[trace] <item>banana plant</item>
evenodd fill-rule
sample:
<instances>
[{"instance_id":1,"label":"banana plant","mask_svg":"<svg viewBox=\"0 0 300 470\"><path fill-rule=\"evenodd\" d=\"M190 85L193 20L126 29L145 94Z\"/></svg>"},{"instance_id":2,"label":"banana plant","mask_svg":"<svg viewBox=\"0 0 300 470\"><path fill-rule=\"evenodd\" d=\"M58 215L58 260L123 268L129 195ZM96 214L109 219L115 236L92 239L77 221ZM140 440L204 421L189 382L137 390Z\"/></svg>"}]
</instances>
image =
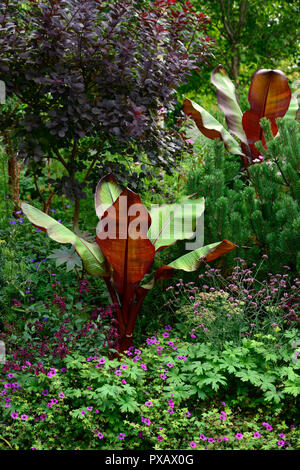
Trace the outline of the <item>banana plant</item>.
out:
<instances>
[{"instance_id":1,"label":"banana plant","mask_svg":"<svg viewBox=\"0 0 300 470\"><path fill-rule=\"evenodd\" d=\"M74 233L62 224L38 209L26 203L21 204L22 210L33 225L47 232L49 237L58 242L72 244L80 258L87 273L104 279L113 303L116 307L119 332L119 354L128 349L132 344L135 321L147 294L157 281L171 278L175 270L194 271L205 261L211 261L236 248L236 245L226 240L198 248L185 254L169 264L154 270L153 266L156 253L180 240L193 238L198 224L204 212L204 199L192 200L188 198L180 203L161 207L155 206L149 213L139 196L128 188L122 189L110 173L100 180L96 188L94 201L96 213L99 219L95 241L88 240Z\"/></svg>"},{"instance_id":2,"label":"banana plant","mask_svg":"<svg viewBox=\"0 0 300 470\"><path fill-rule=\"evenodd\" d=\"M226 119L228 130L204 109L198 104L187 98L184 99L183 109L186 114L191 117L202 134L211 139L217 139L223 142L227 151L241 157L246 169L260 156L255 143L261 141L266 149L266 143L260 124L260 120L264 117L270 120L273 137L278 133L276 119L280 117L287 119L295 119L298 108L298 100L292 94L285 74L281 70L262 69L257 71L252 78L248 96L250 109L242 113L236 97L235 87L221 64L212 71L211 80L217 90L217 98L218 104Z\"/></svg>"}]
</instances>

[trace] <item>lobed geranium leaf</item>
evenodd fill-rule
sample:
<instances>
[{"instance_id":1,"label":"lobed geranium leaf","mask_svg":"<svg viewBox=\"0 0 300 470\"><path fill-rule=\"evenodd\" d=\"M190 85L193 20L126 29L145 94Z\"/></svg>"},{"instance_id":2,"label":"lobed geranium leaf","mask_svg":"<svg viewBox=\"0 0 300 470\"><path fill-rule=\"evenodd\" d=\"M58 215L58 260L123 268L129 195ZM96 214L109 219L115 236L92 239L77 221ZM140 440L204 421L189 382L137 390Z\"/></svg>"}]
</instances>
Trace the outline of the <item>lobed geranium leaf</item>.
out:
<instances>
[{"instance_id":1,"label":"lobed geranium leaf","mask_svg":"<svg viewBox=\"0 0 300 470\"><path fill-rule=\"evenodd\" d=\"M49 260L50 259L55 259L56 261L56 265L57 267L65 263L66 263L66 268L67 272L72 270L75 266L82 267L82 262L80 258L73 247L69 248L68 247L64 247L62 248L53 250L50 255L48 255Z\"/></svg>"}]
</instances>

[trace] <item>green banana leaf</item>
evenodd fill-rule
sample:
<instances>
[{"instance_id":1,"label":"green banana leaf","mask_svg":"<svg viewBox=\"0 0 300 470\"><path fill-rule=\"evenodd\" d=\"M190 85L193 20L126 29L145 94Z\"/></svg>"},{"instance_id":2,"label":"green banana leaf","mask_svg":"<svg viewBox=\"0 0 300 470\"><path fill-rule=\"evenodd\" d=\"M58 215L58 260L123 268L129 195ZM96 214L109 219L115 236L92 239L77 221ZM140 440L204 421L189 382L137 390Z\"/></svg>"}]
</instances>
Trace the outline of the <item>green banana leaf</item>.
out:
<instances>
[{"instance_id":1,"label":"green banana leaf","mask_svg":"<svg viewBox=\"0 0 300 470\"><path fill-rule=\"evenodd\" d=\"M192 101L185 97L183 111L188 115L194 120L199 130L207 137L211 139L218 139L224 142L224 144L228 152L235 155L239 155L244 156L244 155L238 142L232 136L224 127L221 123L220 123L202 107L196 103Z\"/></svg>"},{"instance_id":2,"label":"green banana leaf","mask_svg":"<svg viewBox=\"0 0 300 470\"><path fill-rule=\"evenodd\" d=\"M193 237L195 230L200 218L204 212L205 204L204 197L196 200L185 200L181 203L153 207L150 211L150 214L152 222L148 232L148 237L155 247L156 252L161 250L164 248L173 244L179 240L189 239Z\"/></svg>"},{"instance_id":3,"label":"green banana leaf","mask_svg":"<svg viewBox=\"0 0 300 470\"><path fill-rule=\"evenodd\" d=\"M155 280L165 279L169 279L173 274L174 270L181 270L189 272L194 271L198 269L202 262L207 262L212 261L218 258L224 254L238 247L229 241L223 239L223 241L204 246L188 253L180 257L176 260L167 265L162 266L156 271L155 276Z\"/></svg>"},{"instance_id":4,"label":"green banana leaf","mask_svg":"<svg viewBox=\"0 0 300 470\"><path fill-rule=\"evenodd\" d=\"M217 98L218 104L220 108L223 112L225 116L229 131L237 137L246 145L248 145L247 137L243 128L242 122L242 118L243 114L237 101L235 90L235 86L228 76L223 66L220 65L214 69L211 75L211 82L216 86L217 90Z\"/></svg>"},{"instance_id":5,"label":"green banana leaf","mask_svg":"<svg viewBox=\"0 0 300 470\"><path fill-rule=\"evenodd\" d=\"M30 221L37 227L43 229L47 232L50 238L60 243L69 243L73 245L76 251L81 258L82 259L85 270L90 274L98 276L108 276L105 258L98 244L89 242L79 237L63 225L48 215L36 208L26 203L21 203L21 209Z\"/></svg>"},{"instance_id":6,"label":"green banana leaf","mask_svg":"<svg viewBox=\"0 0 300 470\"><path fill-rule=\"evenodd\" d=\"M96 213L99 219L103 216L104 212L115 202L122 192L120 187L112 175L108 174L100 180L96 188L94 199Z\"/></svg>"}]
</instances>

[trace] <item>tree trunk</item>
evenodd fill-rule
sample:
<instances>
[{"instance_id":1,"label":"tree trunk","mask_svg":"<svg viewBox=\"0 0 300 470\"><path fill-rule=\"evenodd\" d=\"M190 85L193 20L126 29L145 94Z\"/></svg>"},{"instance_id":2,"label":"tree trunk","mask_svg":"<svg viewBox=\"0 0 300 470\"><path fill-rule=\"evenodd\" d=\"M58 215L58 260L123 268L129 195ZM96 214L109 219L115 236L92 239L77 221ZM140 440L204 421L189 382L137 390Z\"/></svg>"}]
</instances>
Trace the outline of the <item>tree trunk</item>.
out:
<instances>
[{"instance_id":1,"label":"tree trunk","mask_svg":"<svg viewBox=\"0 0 300 470\"><path fill-rule=\"evenodd\" d=\"M132 347L133 343L133 335L129 336L128 335L124 335L119 338L119 340L118 353L121 354L125 351Z\"/></svg>"},{"instance_id":2,"label":"tree trunk","mask_svg":"<svg viewBox=\"0 0 300 470\"><path fill-rule=\"evenodd\" d=\"M80 230L79 229L79 223L80 205L80 200L79 198L75 198L75 203L74 207L73 218L72 223L73 221L73 227L74 231Z\"/></svg>"}]
</instances>

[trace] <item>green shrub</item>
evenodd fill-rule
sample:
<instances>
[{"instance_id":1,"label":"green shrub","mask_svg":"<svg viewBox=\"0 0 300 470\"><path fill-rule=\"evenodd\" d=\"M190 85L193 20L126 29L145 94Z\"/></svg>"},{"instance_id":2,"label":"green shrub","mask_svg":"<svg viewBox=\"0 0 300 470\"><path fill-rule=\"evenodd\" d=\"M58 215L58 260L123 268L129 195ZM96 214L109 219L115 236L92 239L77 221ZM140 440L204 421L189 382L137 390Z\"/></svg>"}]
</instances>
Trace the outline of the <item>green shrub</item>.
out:
<instances>
[{"instance_id":1,"label":"green shrub","mask_svg":"<svg viewBox=\"0 0 300 470\"><path fill-rule=\"evenodd\" d=\"M230 155L225 154L222 143L215 143L213 154L206 158L203 164L191 169L186 185L186 190L189 194L197 192L205 197L205 239L207 244L217 236L230 240L240 246L235 253L229 253L223 261L224 269L232 267L234 257L239 256L245 259L248 264L255 262L266 252L269 256L269 260L266 266L266 271L278 271L283 262L296 270L297 257L300 250L300 239L299 235L300 223L300 143L299 124L295 121L290 122L277 119L280 136L275 138L271 137L268 128L269 124L263 121L262 125L265 133L269 138L267 142L268 150L259 147L264 159L262 163L256 163L249 168L251 180L247 181L240 175L240 166Z\"/></svg>"}]
</instances>

